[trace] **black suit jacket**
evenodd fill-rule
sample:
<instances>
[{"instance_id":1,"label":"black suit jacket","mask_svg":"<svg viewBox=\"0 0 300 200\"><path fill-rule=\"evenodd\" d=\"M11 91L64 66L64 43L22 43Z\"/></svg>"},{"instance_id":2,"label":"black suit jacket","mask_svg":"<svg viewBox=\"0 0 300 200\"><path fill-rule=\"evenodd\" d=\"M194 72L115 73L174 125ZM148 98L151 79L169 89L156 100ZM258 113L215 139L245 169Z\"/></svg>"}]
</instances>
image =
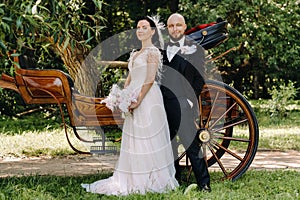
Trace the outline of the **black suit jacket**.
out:
<instances>
[{"instance_id":1,"label":"black suit jacket","mask_svg":"<svg viewBox=\"0 0 300 200\"><path fill-rule=\"evenodd\" d=\"M189 54L182 54L180 50L178 52L171 61L168 60L166 51L167 49L167 45L163 51L163 68L161 84L161 90L164 98L169 99L176 98L180 100L184 98L185 102L187 98L195 104L193 105L197 105L197 101L203 87L206 77L204 65L205 65L205 56L203 48L187 38L185 37L184 46L188 46L195 45L197 49L195 53Z\"/></svg>"}]
</instances>

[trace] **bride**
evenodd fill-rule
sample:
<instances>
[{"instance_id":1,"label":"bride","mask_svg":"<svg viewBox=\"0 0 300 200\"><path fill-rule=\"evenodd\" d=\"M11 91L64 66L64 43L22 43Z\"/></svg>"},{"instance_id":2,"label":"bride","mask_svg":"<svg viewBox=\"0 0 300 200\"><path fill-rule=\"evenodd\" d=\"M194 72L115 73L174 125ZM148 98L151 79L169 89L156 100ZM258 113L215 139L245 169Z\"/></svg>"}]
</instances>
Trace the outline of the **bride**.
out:
<instances>
[{"instance_id":1,"label":"bride","mask_svg":"<svg viewBox=\"0 0 300 200\"><path fill-rule=\"evenodd\" d=\"M153 43L162 40L159 33L159 24L156 18L146 17L142 17L136 20L137 24L136 35L141 42L142 48L138 51L133 51L130 56L128 65L129 73L125 83L124 88L128 89L137 95L135 101L130 102L128 109L130 114L126 114L123 128L120 155L112 176L107 179L100 180L90 184L81 184L89 192L110 195L126 195L135 193L144 194L147 192L152 192L163 193L178 187L178 183L175 178L175 169L173 163L173 156L168 125L161 92L156 80L160 75L160 71L162 67L160 50Z\"/></svg>"}]
</instances>

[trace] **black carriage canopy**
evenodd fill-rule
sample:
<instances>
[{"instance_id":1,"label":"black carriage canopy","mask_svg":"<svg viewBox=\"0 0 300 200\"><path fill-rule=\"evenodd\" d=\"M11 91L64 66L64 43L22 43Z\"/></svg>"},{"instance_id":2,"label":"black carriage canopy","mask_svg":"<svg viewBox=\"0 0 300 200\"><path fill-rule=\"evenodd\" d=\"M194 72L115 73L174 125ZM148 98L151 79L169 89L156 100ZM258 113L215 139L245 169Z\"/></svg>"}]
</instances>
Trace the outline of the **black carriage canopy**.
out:
<instances>
[{"instance_id":1,"label":"black carriage canopy","mask_svg":"<svg viewBox=\"0 0 300 200\"><path fill-rule=\"evenodd\" d=\"M227 27L228 22L223 20L222 18L217 18L216 22L212 22L207 24L201 24L192 28L185 32L186 35L190 38L194 40L205 49L207 50L217 46L222 43L228 38L228 34Z\"/></svg>"}]
</instances>

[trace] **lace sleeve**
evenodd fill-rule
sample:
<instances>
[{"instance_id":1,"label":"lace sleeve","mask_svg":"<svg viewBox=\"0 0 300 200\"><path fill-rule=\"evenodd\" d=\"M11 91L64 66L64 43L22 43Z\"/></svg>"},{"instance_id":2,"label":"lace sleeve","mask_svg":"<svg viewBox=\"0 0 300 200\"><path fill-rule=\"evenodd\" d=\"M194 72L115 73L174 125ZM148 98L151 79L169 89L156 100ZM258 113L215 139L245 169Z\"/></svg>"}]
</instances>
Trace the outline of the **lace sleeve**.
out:
<instances>
[{"instance_id":1,"label":"lace sleeve","mask_svg":"<svg viewBox=\"0 0 300 200\"><path fill-rule=\"evenodd\" d=\"M147 63L151 64L153 65L154 63L156 67L157 65L156 80L158 82L160 82L161 77L162 65L162 55L160 51L158 50L160 49L154 48L150 48L147 57Z\"/></svg>"},{"instance_id":2,"label":"lace sleeve","mask_svg":"<svg viewBox=\"0 0 300 200\"><path fill-rule=\"evenodd\" d=\"M150 49L148 53L147 62L148 63L154 63L159 64L161 55L158 49Z\"/></svg>"}]
</instances>

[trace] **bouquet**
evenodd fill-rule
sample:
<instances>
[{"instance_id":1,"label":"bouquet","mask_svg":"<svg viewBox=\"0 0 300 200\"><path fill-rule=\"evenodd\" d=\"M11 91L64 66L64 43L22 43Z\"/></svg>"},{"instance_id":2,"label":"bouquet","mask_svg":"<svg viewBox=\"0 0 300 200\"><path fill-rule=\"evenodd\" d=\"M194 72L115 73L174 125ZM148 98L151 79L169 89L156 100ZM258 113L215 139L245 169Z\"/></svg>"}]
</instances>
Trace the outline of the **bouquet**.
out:
<instances>
[{"instance_id":1,"label":"bouquet","mask_svg":"<svg viewBox=\"0 0 300 200\"><path fill-rule=\"evenodd\" d=\"M132 102L137 102L137 95L130 87L122 89L121 90L117 84L113 84L113 85L110 92L108 96L99 103L105 103L108 108L113 111L118 109L125 113L129 112L128 108Z\"/></svg>"}]
</instances>

